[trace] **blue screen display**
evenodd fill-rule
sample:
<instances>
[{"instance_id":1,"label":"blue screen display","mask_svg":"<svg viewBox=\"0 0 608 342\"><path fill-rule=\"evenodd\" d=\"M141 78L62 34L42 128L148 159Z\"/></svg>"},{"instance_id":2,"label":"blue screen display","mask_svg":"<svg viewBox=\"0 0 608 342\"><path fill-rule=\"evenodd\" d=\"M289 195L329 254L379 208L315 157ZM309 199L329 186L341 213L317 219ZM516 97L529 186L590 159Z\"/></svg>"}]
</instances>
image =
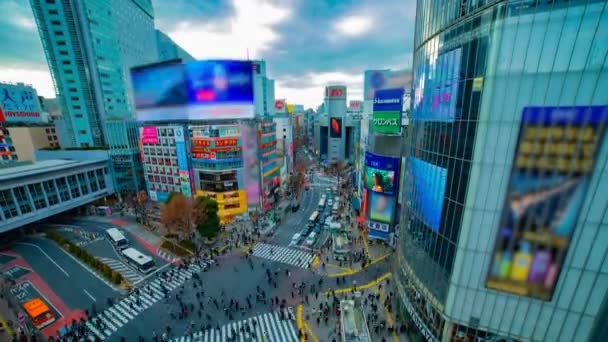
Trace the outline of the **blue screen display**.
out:
<instances>
[{"instance_id":1,"label":"blue screen display","mask_svg":"<svg viewBox=\"0 0 608 342\"><path fill-rule=\"evenodd\" d=\"M167 107L182 105L187 102L186 82L184 70L180 63L175 65L169 65L133 70L131 75L135 104L136 109Z\"/></svg>"},{"instance_id":2,"label":"blue screen display","mask_svg":"<svg viewBox=\"0 0 608 342\"><path fill-rule=\"evenodd\" d=\"M407 161L409 173L408 181L409 181L410 198L412 198L412 208L416 216L435 231L438 232L440 226L445 192L447 181L447 169L429 163L416 158L410 157Z\"/></svg>"},{"instance_id":3,"label":"blue screen display","mask_svg":"<svg viewBox=\"0 0 608 342\"><path fill-rule=\"evenodd\" d=\"M186 71L188 83L188 101L192 104L219 103L253 103L253 67L251 62L247 61L199 61L186 64Z\"/></svg>"},{"instance_id":4,"label":"blue screen display","mask_svg":"<svg viewBox=\"0 0 608 342\"><path fill-rule=\"evenodd\" d=\"M451 122L457 117L456 106L458 97L459 81L461 80L460 71L462 49L458 48L447 52L439 56L435 59L419 66L416 71L414 87L414 109L412 114L412 118L420 120L437 121L444 121Z\"/></svg>"}]
</instances>

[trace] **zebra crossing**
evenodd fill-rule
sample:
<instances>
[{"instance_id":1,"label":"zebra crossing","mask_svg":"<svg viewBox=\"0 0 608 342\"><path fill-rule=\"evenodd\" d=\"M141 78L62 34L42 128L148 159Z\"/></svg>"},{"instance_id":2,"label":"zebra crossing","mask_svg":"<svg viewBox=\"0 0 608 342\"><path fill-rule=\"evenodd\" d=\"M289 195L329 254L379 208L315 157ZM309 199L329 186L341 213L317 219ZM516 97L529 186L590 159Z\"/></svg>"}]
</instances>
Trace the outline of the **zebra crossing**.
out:
<instances>
[{"instance_id":1,"label":"zebra crossing","mask_svg":"<svg viewBox=\"0 0 608 342\"><path fill-rule=\"evenodd\" d=\"M133 293L113 305L86 322L85 324L89 332L89 340L93 340L96 337L103 341L111 336L120 328L137 317L141 313L165 297L162 288L163 285L169 292L180 286L187 280L192 278L193 274L201 272L201 267L197 265L190 265L189 270L175 270L174 275L168 282L157 278L150 282L140 292L139 297L141 301L138 306L137 299L137 295ZM99 326L97 320L104 324Z\"/></svg>"},{"instance_id":2,"label":"zebra crossing","mask_svg":"<svg viewBox=\"0 0 608 342\"><path fill-rule=\"evenodd\" d=\"M110 267L113 270L121 274L121 275L132 283L136 283L144 277L138 273L134 271L122 262L122 261L110 258L98 257L99 260Z\"/></svg>"},{"instance_id":3,"label":"zebra crossing","mask_svg":"<svg viewBox=\"0 0 608 342\"><path fill-rule=\"evenodd\" d=\"M203 331L198 331L187 336L175 338L170 341L177 342L217 342L238 341L283 342L298 341L297 332L293 320L285 319L288 317L295 318L291 312L286 309L282 320L279 312L275 311L262 314L244 320L227 323L219 329L211 329Z\"/></svg>"},{"instance_id":4,"label":"zebra crossing","mask_svg":"<svg viewBox=\"0 0 608 342\"><path fill-rule=\"evenodd\" d=\"M294 266L304 268L309 268L314 256L313 254L302 250L268 244L262 243L258 243L253 250L253 256L268 259L276 262L293 265Z\"/></svg>"}]
</instances>

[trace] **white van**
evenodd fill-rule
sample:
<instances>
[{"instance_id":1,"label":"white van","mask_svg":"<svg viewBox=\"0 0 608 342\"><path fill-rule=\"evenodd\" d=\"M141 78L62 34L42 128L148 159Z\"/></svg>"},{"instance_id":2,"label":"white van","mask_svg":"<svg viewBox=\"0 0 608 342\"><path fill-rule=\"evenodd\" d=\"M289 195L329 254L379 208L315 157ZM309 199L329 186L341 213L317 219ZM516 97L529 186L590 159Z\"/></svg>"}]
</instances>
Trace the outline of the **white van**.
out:
<instances>
[{"instance_id":1,"label":"white van","mask_svg":"<svg viewBox=\"0 0 608 342\"><path fill-rule=\"evenodd\" d=\"M115 228L110 228L105 231L106 233L107 238L109 239L111 243L121 250L128 248L129 244L129 242L126 238L120 231L119 229Z\"/></svg>"},{"instance_id":2,"label":"white van","mask_svg":"<svg viewBox=\"0 0 608 342\"><path fill-rule=\"evenodd\" d=\"M308 236L306 240L306 244L310 247L311 246L315 243L317 234L315 232L311 232Z\"/></svg>"}]
</instances>

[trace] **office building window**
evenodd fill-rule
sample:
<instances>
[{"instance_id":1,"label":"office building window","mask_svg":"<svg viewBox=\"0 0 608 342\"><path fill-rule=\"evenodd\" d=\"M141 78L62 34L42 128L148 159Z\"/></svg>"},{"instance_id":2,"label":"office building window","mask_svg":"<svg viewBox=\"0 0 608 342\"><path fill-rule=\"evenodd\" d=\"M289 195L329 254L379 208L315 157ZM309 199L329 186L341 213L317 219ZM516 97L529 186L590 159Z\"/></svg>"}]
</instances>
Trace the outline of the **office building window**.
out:
<instances>
[{"instance_id":1,"label":"office building window","mask_svg":"<svg viewBox=\"0 0 608 342\"><path fill-rule=\"evenodd\" d=\"M61 31L54 31L54 34L59 36L63 36L65 34Z\"/></svg>"},{"instance_id":2,"label":"office building window","mask_svg":"<svg viewBox=\"0 0 608 342\"><path fill-rule=\"evenodd\" d=\"M87 133L87 131L85 130L79 130L79 134L84 135L88 134Z\"/></svg>"},{"instance_id":3,"label":"office building window","mask_svg":"<svg viewBox=\"0 0 608 342\"><path fill-rule=\"evenodd\" d=\"M28 213L32 212L32 208L29 202L26 191L25 187L21 186L13 189L14 194L20 209L22 215L28 214Z\"/></svg>"},{"instance_id":4,"label":"office building window","mask_svg":"<svg viewBox=\"0 0 608 342\"><path fill-rule=\"evenodd\" d=\"M2 208L5 218L8 219L19 216L18 215L18 211L17 211L15 202L13 200L10 190L4 190L0 191L0 207Z\"/></svg>"}]
</instances>

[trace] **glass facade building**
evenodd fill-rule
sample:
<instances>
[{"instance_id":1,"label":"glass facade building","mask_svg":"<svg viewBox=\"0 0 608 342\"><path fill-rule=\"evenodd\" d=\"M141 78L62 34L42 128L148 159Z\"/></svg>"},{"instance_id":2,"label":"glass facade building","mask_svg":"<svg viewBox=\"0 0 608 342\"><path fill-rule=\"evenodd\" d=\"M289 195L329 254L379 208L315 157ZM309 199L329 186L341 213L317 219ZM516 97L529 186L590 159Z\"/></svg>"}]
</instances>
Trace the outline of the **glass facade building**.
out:
<instances>
[{"instance_id":1,"label":"glass facade building","mask_svg":"<svg viewBox=\"0 0 608 342\"><path fill-rule=\"evenodd\" d=\"M608 180L606 163L608 152L601 126L596 161L589 178L589 189L584 196L552 295L543 300L488 288L486 280L494 256L494 249L519 139L524 107L554 108L606 106L608 101L608 4L604 1L494 1L418 0L416 17L411 117L407 144L404 198L396 261L398 294L401 300L400 312L408 327L412 340L461 340L510 338L515 340L584 341L598 335L597 331L605 321L608 268L606 261L608 250L608 192L596 190Z\"/></svg>"}]
</instances>

